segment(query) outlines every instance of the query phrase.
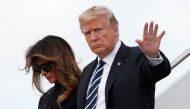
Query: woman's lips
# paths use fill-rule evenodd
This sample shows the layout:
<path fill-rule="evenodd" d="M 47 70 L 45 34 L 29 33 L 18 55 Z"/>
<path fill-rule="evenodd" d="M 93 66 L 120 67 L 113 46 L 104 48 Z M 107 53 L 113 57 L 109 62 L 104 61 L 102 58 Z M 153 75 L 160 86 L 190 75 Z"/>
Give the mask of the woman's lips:
<path fill-rule="evenodd" d="M 47 80 L 50 80 L 51 79 L 51 75 L 50 77 L 46 77 Z"/>

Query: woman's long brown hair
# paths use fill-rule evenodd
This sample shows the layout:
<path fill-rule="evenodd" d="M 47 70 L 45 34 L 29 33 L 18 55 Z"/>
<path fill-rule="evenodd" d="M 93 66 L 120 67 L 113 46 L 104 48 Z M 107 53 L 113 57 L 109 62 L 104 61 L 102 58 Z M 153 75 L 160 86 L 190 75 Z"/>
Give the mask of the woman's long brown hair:
<path fill-rule="evenodd" d="M 37 58 L 42 58 L 46 60 L 54 62 L 56 67 L 58 82 L 63 86 L 62 88 L 62 92 L 59 96 L 57 100 L 57 103 L 60 108 L 61 108 L 61 102 L 65 100 L 78 86 L 79 82 L 79 78 L 81 73 L 80 69 L 77 64 L 75 58 L 74 54 L 71 47 L 70 46 L 63 38 L 57 36 L 49 35 L 40 40 L 35 44 L 28 49 L 26 53 L 26 64 L 24 68 L 26 71 L 27 72 L 29 73 L 30 69 L 35 62 Z M 39 92 L 44 93 L 42 89 L 41 82 L 41 75 L 37 73 L 33 72 L 32 81 L 33 86 L 35 86 Z"/>

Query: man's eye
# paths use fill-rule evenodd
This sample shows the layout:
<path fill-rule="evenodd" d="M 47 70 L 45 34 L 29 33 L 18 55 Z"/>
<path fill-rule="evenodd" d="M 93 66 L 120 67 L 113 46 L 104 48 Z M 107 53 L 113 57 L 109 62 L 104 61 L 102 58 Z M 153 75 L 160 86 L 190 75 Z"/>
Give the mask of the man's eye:
<path fill-rule="evenodd" d="M 103 30 L 103 28 L 98 28 L 94 30 L 96 32 L 94 33 L 100 34 Z"/>
<path fill-rule="evenodd" d="M 84 35 L 89 35 L 91 33 L 89 32 L 84 32 Z"/>
<path fill-rule="evenodd" d="M 95 32 L 99 33 L 100 32 L 102 31 L 102 28 L 98 28 L 94 30 L 96 31 Z"/>

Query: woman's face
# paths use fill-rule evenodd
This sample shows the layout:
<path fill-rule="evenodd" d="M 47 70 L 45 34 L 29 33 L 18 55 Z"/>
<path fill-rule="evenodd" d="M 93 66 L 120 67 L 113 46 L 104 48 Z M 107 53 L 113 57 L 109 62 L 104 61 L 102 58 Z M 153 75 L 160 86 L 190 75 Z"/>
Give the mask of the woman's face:
<path fill-rule="evenodd" d="M 46 78 L 49 82 L 50 83 L 56 83 L 58 81 L 57 76 L 56 68 L 54 63 L 50 61 L 46 60 L 42 58 L 38 58 L 37 61 L 36 61 L 34 66 L 33 67 L 33 71 L 39 73 Z"/>

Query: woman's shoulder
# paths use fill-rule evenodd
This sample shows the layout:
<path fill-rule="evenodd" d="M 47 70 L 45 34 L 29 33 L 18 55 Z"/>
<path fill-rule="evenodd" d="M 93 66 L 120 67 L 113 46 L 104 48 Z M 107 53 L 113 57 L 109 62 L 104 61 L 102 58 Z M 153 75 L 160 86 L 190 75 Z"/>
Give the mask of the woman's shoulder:
<path fill-rule="evenodd" d="M 61 103 L 61 106 L 66 109 L 76 109 L 76 105 L 77 95 L 77 90 L 74 90 L 68 98 Z"/>
<path fill-rule="evenodd" d="M 40 98 L 38 106 L 38 109 L 48 109 L 51 107 L 50 104 L 51 106 L 51 101 L 54 88 L 53 86 L 52 88 L 51 88 L 43 94 Z M 49 108 L 48 108 L 48 107 L 49 107 Z"/>
<path fill-rule="evenodd" d="M 52 87 L 46 91 L 41 97 L 51 96 L 54 92 L 54 89 L 56 88 Z"/>
<path fill-rule="evenodd" d="M 40 101 L 38 102 L 49 101 L 47 100 L 51 99 L 52 96 L 54 91 L 54 87 L 52 87 L 49 89 L 44 93 L 43 94 L 40 98 Z"/>

